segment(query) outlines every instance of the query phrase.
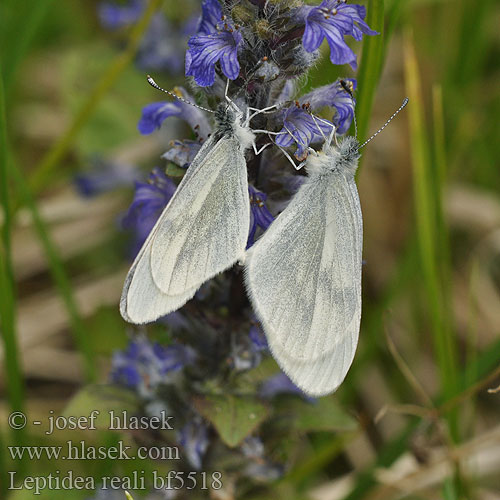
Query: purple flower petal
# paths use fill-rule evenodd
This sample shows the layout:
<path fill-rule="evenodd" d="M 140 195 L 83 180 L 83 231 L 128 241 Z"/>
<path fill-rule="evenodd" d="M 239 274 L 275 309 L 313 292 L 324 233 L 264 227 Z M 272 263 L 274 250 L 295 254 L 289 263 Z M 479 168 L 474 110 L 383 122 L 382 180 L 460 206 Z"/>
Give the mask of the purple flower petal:
<path fill-rule="evenodd" d="M 256 190 L 253 186 L 249 185 L 250 209 L 251 207 L 250 216 L 250 229 L 247 244 L 247 249 L 253 245 L 257 229 L 260 228 L 265 231 L 273 221 L 274 218 L 267 208 L 265 202 L 267 198 L 266 194 L 260 191 Z"/>
<path fill-rule="evenodd" d="M 198 27 L 197 32 L 203 34 L 207 34 L 212 33 L 217 31 L 217 25 L 221 22 L 222 18 L 222 10 L 218 0 L 204 0 L 202 4 L 202 15 Z"/>
<path fill-rule="evenodd" d="M 324 0 L 318 7 L 307 6 L 300 9 L 297 16 L 305 21 L 305 29 L 303 37 L 303 46 L 309 52 L 313 52 L 318 49 L 325 37 L 327 39 L 330 49 L 330 59 L 333 64 L 350 64 L 353 69 L 357 68 L 356 56 L 344 41 L 344 36 L 351 35 L 357 40 L 361 40 L 363 34 L 370 35 L 379 34 L 375 31 L 370 29 L 364 21 L 366 11 L 363 6 L 346 4 L 337 0 Z"/>
<path fill-rule="evenodd" d="M 197 84 L 204 87 L 213 85 L 215 78 L 215 64 L 220 61 L 221 67 L 223 72 L 226 77 L 232 80 L 237 78 L 240 71 L 240 67 L 237 56 L 239 46 L 243 40 L 242 34 L 235 30 L 232 29 L 206 35 L 196 35 L 191 38 L 188 43 L 189 48 L 186 57 L 186 76 L 193 76 Z"/>
<path fill-rule="evenodd" d="M 301 107 L 293 105 L 284 111 L 283 118 L 283 127 L 276 137 L 276 144 L 282 147 L 289 147 L 295 142 L 298 148 L 294 156 L 301 161 L 307 156 L 307 149 L 311 143 L 322 140 L 329 135 L 333 127 L 327 123 L 322 119 L 314 118 L 311 113 Z"/>
<path fill-rule="evenodd" d="M 254 351 L 262 351 L 268 349 L 268 345 L 267 340 L 262 330 L 257 325 L 253 324 L 252 325 L 249 332 L 249 337 L 252 343 Z"/>
<path fill-rule="evenodd" d="M 259 392 L 260 396 L 264 398 L 269 399 L 281 394 L 296 394 L 309 400 L 311 399 L 298 387 L 295 385 L 285 373 L 281 372 L 271 377 L 261 384 Z"/>
<path fill-rule="evenodd" d="M 335 83 L 317 88 L 300 98 L 300 104 L 308 103 L 313 111 L 318 110 L 325 106 L 334 107 L 336 111 L 332 121 L 336 127 L 336 134 L 344 134 L 349 128 L 354 115 L 354 110 L 355 102 L 342 86 L 338 80 Z M 352 86 L 353 91 L 356 87 L 357 83 L 355 79 L 345 79 L 344 81 Z"/>
<path fill-rule="evenodd" d="M 149 104 L 142 109 L 142 116 L 138 123 L 138 130 L 144 135 L 149 134 L 160 128 L 165 119 L 171 116 L 175 116 L 184 120 L 190 125 L 193 130 L 196 130 L 200 137 L 205 138 L 209 135 L 211 128 L 207 118 L 202 110 L 186 102 L 180 101 L 162 101 Z M 191 102 L 195 100 L 181 87 L 174 89 L 180 93 L 183 98 Z"/>
<path fill-rule="evenodd" d="M 177 116 L 181 114 L 182 110 L 181 103 L 175 102 L 155 102 L 144 107 L 142 111 L 142 116 L 137 126 L 140 133 L 144 135 L 150 134 L 161 127 L 164 120 L 170 116 Z"/>
<path fill-rule="evenodd" d="M 303 39 L 303 45 L 305 49 L 309 52 L 313 52 L 319 48 L 325 36 L 320 24 L 313 21 L 314 20 L 306 19 L 306 28 L 304 32 Z"/>

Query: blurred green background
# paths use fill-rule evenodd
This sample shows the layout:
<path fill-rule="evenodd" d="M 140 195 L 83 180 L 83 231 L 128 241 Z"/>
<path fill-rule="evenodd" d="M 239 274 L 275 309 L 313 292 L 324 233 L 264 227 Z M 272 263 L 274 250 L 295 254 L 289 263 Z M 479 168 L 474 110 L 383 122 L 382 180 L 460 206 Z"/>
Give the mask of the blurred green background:
<path fill-rule="evenodd" d="M 500 499 L 500 394 L 493 391 L 500 383 L 500 279 L 499 56 L 499 4 L 492 1 L 368 0 L 368 24 L 384 33 L 354 47 L 363 51 L 358 77 L 357 112 L 361 139 L 378 129 L 408 95 L 411 104 L 366 150 L 358 179 L 365 226 L 363 314 L 359 348 L 347 379 L 334 396 L 359 424 L 354 432 L 304 436 L 300 453 L 289 473 L 260 498 L 367 499 Z M 30 420 L 46 418 L 50 409 L 61 414 L 76 391 L 89 381 L 106 381 L 112 349 L 125 347 L 128 327 L 119 316 L 117 305 L 127 267 L 124 237 L 116 222 L 131 201 L 132 189 L 124 189 L 91 199 L 83 199 L 74 189 L 73 176 L 89 168 L 93 155 L 139 165 L 145 172 L 162 162 L 159 157 L 168 144 L 165 133 L 141 138 L 135 127 L 143 106 L 159 98 L 133 63 L 137 47 L 154 7 L 163 8 L 175 22 L 186 18 L 198 2 L 153 1 L 141 21 L 129 30 L 110 32 L 100 27 L 95 0 L 0 0 L 1 81 L 0 98 L 0 170 L 2 241 L 0 249 L 0 312 L 3 342 L 0 350 L 1 430 L 0 468 L 32 475 L 68 468 L 66 464 L 40 461 L 12 462 L 7 458 L 6 444 L 54 444 L 54 440 L 31 426 L 13 433 L 7 425 L 7 415 L 14 410 L 26 411 Z M 325 57 L 304 85 L 310 88 L 350 74 L 343 68 L 334 68 Z M 117 465 L 80 462 L 72 467 L 96 475 Z M 43 498 L 86 498 L 83 492 L 50 491 Z M 16 492 L 7 497 L 6 482 L 2 480 L 0 498 L 31 499 L 31 493 Z M 165 86 L 183 83 L 182 75 L 160 82 Z M 106 435 L 99 438 L 111 442 L 117 437 Z"/>

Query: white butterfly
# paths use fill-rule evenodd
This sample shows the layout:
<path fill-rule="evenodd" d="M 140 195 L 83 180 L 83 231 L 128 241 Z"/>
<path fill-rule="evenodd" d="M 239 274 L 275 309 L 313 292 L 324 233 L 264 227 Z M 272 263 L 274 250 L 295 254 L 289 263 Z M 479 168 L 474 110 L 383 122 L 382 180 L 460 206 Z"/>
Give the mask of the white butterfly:
<path fill-rule="evenodd" d="M 333 392 L 343 380 L 353 359 L 358 339 L 361 314 L 362 218 L 359 198 L 354 178 L 359 156 L 359 145 L 355 138 L 347 137 L 338 148 L 326 145 L 318 155 L 310 155 L 306 163 L 308 177 L 285 210 L 281 213 L 255 245 L 248 250 L 246 260 L 246 285 L 255 311 L 263 326 L 272 355 L 291 380 L 308 394 L 318 396 Z"/>
<path fill-rule="evenodd" d="M 179 308 L 192 298 L 200 286 L 209 279 L 232 266 L 239 260 L 244 258 L 250 223 L 250 211 L 245 150 L 254 144 L 254 135 L 247 126 L 249 118 L 243 123 L 242 113 L 234 107 L 221 106 L 216 112 L 217 126 L 216 132 L 208 139 L 194 159 L 170 201 L 162 213 L 136 258 L 126 278 L 120 304 L 120 311 L 125 320 L 138 324 L 151 322 Z"/>
<path fill-rule="evenodd" d="M 120 303 L 121 315 L 128 321 L 139 324 L 151 322 L 183 306 L 205 281 L 245 259 L 247 287 L 252 304 L 264 328 L 271 351 L 280 366 L 298 386 L 310 395 L 319 396 L 333 392 L 341 384 L 352 362 L 358 340 L 361 308 L 362 214 L 354 177 L 358 164 L 359 150 L 382 130 L 406 104 L 407 100 L 377 133 L 360 146 L 355 138 L 346 137 L 338 148 L 330 146 L 331 140 L 326 140 L 322 151 L 309 156 L 306 162 L 308 177 L 290 203 L 253 247 L 245 253 L 250 221 L 250 211 L 245 150 L 252 146 L 257 154 L 253 133 L 248 126 L 253 116 L 278 107 L 272 106 L 263 110 L 249 109 L 246 119 L 229 99 L 232 108 L 222 106 L 216 112 L 217 130 L 200 150 L 147 239 L 127 275 Z M 151 85 L 160 88 L 149 77 Z"/>

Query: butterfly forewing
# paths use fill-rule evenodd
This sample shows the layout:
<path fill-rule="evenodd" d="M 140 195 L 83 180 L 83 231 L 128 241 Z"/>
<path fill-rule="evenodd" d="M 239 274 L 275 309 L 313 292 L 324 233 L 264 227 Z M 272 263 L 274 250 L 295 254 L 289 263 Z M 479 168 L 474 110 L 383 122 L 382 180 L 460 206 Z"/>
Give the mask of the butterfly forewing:
<path fill-rule="evenodd" d="M 179 308 L 192 297 L 202 283 L 235 263 L 244 253 L 249 224 L 249 212 L 248 189 L 244 154 L 233 135 L 216 141 L 211 137 L 197 155 L 137 256 L 126 278 L 120 305 L 121 315 L 128 321 L 135 323 L 151 322 Z M 159 284 L 168 283 L 169 293 L 164 293 Z"/>
<path fill-rule="evenodd" d="M 248 234 L 250 212 L 246 166 L 243 150 L 235 136 L 223 137 L 199 166 L 199 172 L 194 175 L 182 193 L 167 208 L 168 214 L 164 223 L 160 226 L 152 242 L 151 255 L 151 268 L 154 281 L 161 291 L 170 295 L 180 295 L 193 288 L 197 288 L 208 279 L 229 268 L 238 260 L 243 258 Z"/>

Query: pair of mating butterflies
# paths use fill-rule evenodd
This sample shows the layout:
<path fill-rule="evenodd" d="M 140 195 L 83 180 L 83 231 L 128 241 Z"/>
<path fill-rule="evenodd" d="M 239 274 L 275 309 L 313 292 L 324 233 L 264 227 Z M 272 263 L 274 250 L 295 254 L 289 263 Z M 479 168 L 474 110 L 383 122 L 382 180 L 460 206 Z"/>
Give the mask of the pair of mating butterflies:
<path fill-rule="evenodd" d="M 216 112 L 217 130 L 201 148 L 138 254 L 126 278 L 120 304 L 121 314 L 125 320 L 138 324 L 148 323 L 178 309 L 191 299 L 203 283 L 239 262 L 244 263 L 246 287 L 255 312 L 263 327 L 271 351 L 280 366 L 293 382 L 309 395 L 318 396 L 333 392 L 342 382 L 353 359 L 358 339 L 361 311 L 362 213 L 354 177 L 359 156 L 359 144 L 354 137 L 346 137 L 337 148 L 326 143 L 320 153 L 309 156 L 306 162 L 307 178 L 289 204 L 254 245 L 247 252 L 246 247 L 250 223 L 250 210 L 245 152 L 254 142 L 254 135 L 240 112 L 230 108 L 220 109 Z"/>

